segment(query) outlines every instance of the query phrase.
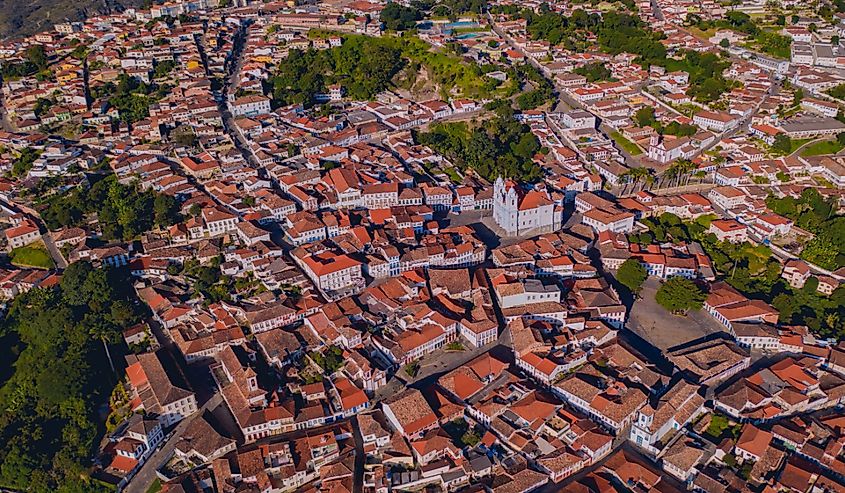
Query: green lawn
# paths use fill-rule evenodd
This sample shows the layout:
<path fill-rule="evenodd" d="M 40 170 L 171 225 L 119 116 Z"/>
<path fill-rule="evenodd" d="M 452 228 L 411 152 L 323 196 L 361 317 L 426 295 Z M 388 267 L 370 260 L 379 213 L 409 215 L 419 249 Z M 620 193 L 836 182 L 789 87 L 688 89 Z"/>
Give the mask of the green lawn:
<path fill-rule="evenodd" d="M 621 147 L 626 151 L 633 156 L 637 156 L 643 154 L 643 150 L 635 143 L 629 140 L 619 133 L 620 132 L 613 131 L 610 135 L 613 140 Z"/>
<path fill-rule="evenodd" d="M 827 140 L 814 143 L 809 145 L 802 150 L 800 154 L 804 157 L 818 156 L 821 155 L 834 154 L 842 150 L 843 146 L 842 144 L 835 140 Z"/>
<path fill-rule="evenodd" d="M 773 148 L 765 144 L 760 141 L 763 147 L 764 148 L 768 147 L 771 155 L 777 156 L 783 156 L 792 154 L 802 146 L 814 140 L 812 137 L 807 139 L 791 139 L 791 146 L 789 152 L 784 153 Z"/>
<path fill-rule="evenodd" d="M 14 249 L 9 253 L 12 264 L 20 266 L 48 269 L 54 268 L 55 266 L 49 254 L 46 250 L 42 243 L 38 242 L 22 247 Z"/>
<path fill-rule="evenodd" d="M 791 144 L 790 154 L 794 153 L 795 152 L 802 146 L 812 141 L 814 139 L 810 138 L 806 138 L 808 139 L 793 139 L 791 143 L 792 145 Z"/>
<path fill-rule="evenodd" d="M 161 480 L 157 478 L 151 485 L 148 489 L 146 493 L 157 493 L 162 489 Z"/>

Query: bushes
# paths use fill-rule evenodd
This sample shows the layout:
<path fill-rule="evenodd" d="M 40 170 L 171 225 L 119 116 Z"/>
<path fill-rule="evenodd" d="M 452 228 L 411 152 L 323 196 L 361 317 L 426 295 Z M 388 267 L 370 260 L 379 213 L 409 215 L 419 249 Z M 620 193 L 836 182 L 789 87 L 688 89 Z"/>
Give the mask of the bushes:
<path fill-rule="evenodd" d="M 330 375 L 334 373 L 344 365 L 343 350 L 337 346 L 331 346 L 323 352 L 315 352 L 311 354 L 311 359 L 322 369 L 325 374 Z"/>
<path fill-rule="evenodd" d="M 412 361 L 403 367 L 405 373 L 410 377 L 416 377 L 420 369 L 420 363 L 416 361 Z"/>

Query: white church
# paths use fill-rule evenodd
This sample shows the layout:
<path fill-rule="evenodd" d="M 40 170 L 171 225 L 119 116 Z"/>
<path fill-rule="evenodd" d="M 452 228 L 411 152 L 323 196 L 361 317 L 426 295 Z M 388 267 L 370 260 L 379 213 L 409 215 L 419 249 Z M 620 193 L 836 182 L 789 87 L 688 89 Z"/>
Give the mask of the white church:
<path fill-rule="evenodd" d="M 541 234 L 555 231 L 561 228 L 563 223 L 563 206 L 551 198 L 546 190 L 534 190 L 526 191 L 511 179 L 505 180 L 499 177 L 494 184 L 493 205 L 493 218 L 497 225 L 503 229 L 508 236 L 514 236 L 532 234 Z"/>

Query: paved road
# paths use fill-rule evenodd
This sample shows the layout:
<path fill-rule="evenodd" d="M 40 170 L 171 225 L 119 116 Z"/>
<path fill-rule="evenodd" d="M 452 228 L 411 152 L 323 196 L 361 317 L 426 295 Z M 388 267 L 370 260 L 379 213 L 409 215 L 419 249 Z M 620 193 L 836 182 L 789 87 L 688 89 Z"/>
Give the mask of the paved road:
<path fill-rule="evenodd" d="M 681 345 L 717 332 L 725 331 L 725 328 L 703 310 L 691 311 L 685 316 L 678 316 L 670 313 L 656 303 L 655 295 L 660 285 L 658 278 L 650 277 L 644 283 L 640 295 L 629 312 L 628 319 L 625 325 L 630 331 L 641 337 L 653 346 L 663 351 L 675 346 Z"/>
<path fill-rule="evenodd" d="M 62 254 L 60 250 L 56 245 L 52 237 L 52 233 L 48 231 L 46 234 L 42 235 L 42 238 L 54 262 L 59 269 L 65 269 L 68 265 L 67 261 Z"/>
<path fill-rule="evenodd" d="M 364 469 L 366 460 L 366 456 L 364 450 L 364 444 L 358 421 L 357 415 L 352 417 L 350 421 L 352 426 L 355 451 L 355 456 L 353 476 L 353 493 L 363 493 Z"/>
<path fill-rule="evenodd" d="M 233 44 L 233 49 L 229 64 L 229 73 L 225 80 L 224 85 L 220 91 L 220 98 L 218 98 L 218 104 L 225 131 L 230 135 L 235 145 L 250 165 L 257 168 L 261 167 L 259 161 L 253 153 L 250 144 L 243 136 L 234 122 L 234 118 L 229 110 L 228 103 L 228 96 L 236 92 L 239 75 L 244 61 L 243 56 L 246 41 L 245 37 L 248 26 L 245 22 L 241 27 L 235 37 Z"/>

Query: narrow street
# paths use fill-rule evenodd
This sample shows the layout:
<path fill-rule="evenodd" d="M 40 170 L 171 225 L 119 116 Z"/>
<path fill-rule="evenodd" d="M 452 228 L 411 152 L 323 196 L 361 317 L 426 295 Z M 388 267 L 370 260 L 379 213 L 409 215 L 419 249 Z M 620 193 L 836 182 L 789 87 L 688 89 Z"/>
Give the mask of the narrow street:
<path fill-rule="evenodd" d="M 235 145 L 250 165 L 256 168 L 260 168 L 260 164 L 253 153 L 249 144 L 236 126 L 228 104 L 230 96 L 234 96 L 237 91 L 237 84 L 240 72 L 244 61 L 243 56 L 244 52 L 246 31 L 249 25 L 245 23 L 238 31 L 233 42 L 233 48 L 231 57 L 228 61 L 228 74 L 221 89 L 215 95 L 223 123 L 224 129 L 232 139 Z"/>
<path fill-rule="evenodd" d="M 145 493 L 152 484 L 157 478 L 156 471 L 172 454 L 178 441 L 178 439 L 194 419 L 199 419 L 208 410 L 212 410 L 223 403 L 222 394 L 217 394 L 208 401 L 194 414 L 178 423 L 172 432 L 166 436 L 162 445 L 149 457 L 129 483 L 121 490 L 125 493 Z"/>
<path fill-rule="evenodd" d="M 361 433 L 357 415 L 356 415 L 351 418 L 350 422 L 353 430 L 353 438 L 354 442 L 355 458 L 353 476 L 353 493 L 363 493 L 363 484 L 365 469 L 366 455 L 364 451 L 364 446 L 363 438 Z"/>

